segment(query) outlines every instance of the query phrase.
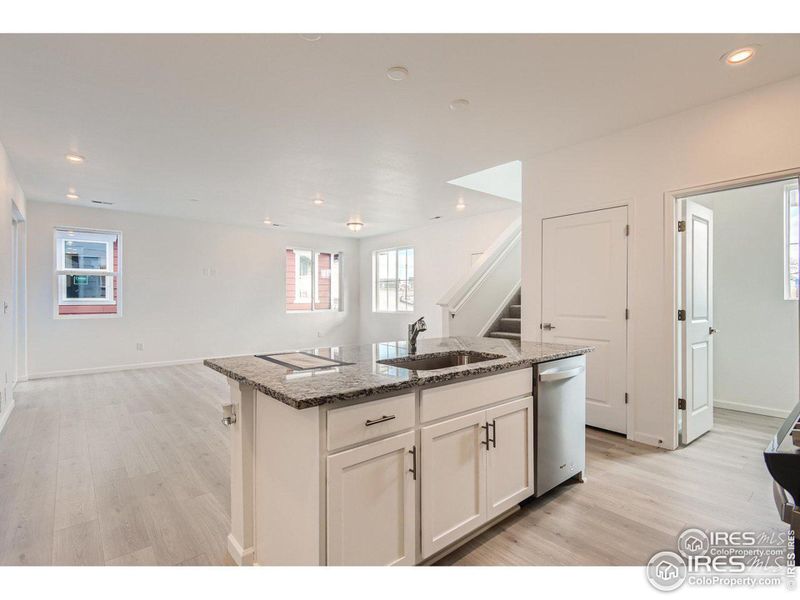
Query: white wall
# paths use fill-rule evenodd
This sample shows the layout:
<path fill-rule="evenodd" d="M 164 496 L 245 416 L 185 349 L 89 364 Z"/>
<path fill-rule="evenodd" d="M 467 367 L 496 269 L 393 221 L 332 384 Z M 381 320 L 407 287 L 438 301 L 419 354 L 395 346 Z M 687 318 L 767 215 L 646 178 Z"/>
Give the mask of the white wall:
<path fill-rule="evenodd" d="M 497 238 L 520 214 L 519 208 L 515 207 L 507 210 L 441 222 L 433 222 L 428 226 L 405 231 L 362 239 L 360 250 L 360 291 L 361 299 L 360 338 L 362 343 L 407 339 L 407 325 L 421 316 L 425 317 L 428 330 L 422 335 L 426 337 L 437 337 L 441 335 L 441 308 L 436 304 L 449 289 L 470 270 L 472 254 L 485 251 Z M 411 245 L 415 250 L 415 311 L 411 313 L 373 313 L 372 308 L 372 253 L 376 250 Z"/>
<path fill-rule="evenodd" d="M 355 343 L 357 339 L 359 313 L 358 281 L 358 241 L 278 230 L 248 228 L 90 208 L 38 202 L 28 202 L 28 365 L 30 377 L 239 354 L 267 352 L 321 345 Z M 53 318 L 53 229 L 59 225 L 123 231 L 121 318 L 61 319 Z M 291 245 L 343 251 L 343 312 L 285 314 L 284 249 Z M 136 351 L 137 342 L 143 343 L 144 351 Z"/>
<path fill-rule="evenodd" d="M 633 128 L 523 161 L 523 340 L 537 340 L 541 305 L 541 218 L 628 203 L 632 228 L 629 270 L 629 306 L 631 310 L 629 358 L 629 389 L 633 426 L 628 432 L 631 439 L 672 448 L 677 444 L 673 357 L 671 343 L 675 326 L 671 272 L 672 256 L 666 256 L 665 194 L 670 191 L 775 171 L 800 167 L 800 78 L 794 78 Z"/>
<path fill-rule="evenodd" d="M 13 207 L 14 205 L 24 218 L 26 210 L 25 197 L 14 175 L 5 149 L 0 144 L 0 431 L 5 423 L 13 406 L 13 395 L 12 390 L 15 379 L 14 350 L 14 326 L 13 319 L 15 299 L 12 292 L 12 276 L 13 272 L 12 259 L 14 255 L 12 241 L 12 221 Z M 8 311 L 3 310 L 4 303 L 8 303 Z"/>
<path fill-rule="evenodd" d="M 713 319 L 718 332 L 714 339 L 714 398 L 717 406 L 785 418 L 798 401 L 798 302 L 784 299 L 784 189 L 787 182 L 774 182 L 699 196 L 691 199 L 712 209 L 714 214 L 713 271 L 714 308 Z"/>

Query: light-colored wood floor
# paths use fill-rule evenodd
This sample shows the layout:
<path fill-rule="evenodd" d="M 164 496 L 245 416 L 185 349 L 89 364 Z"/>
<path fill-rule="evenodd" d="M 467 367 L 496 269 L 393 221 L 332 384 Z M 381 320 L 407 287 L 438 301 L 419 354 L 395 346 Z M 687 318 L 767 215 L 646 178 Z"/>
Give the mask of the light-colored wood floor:
<path fill-rule="evenodd" d="M 223 377 L 198 364 L 143 370 L 59 378 L 20 384 L 15 393 L 17 405 L 0 439 L 0 565 L 164 564 L 214 565 L 227 563 L 225 543 L 229 520 L 229 455 L 227 431 L 220 422 L 220 404 L 229 394 Z M 521 511 L 443 559 L 439 564 L 490 565 L 642 565 L 658 550 L 674 548 L 676 537 L 687 526 L 730 530 L 782 528 L 771 498 L 771 482 L 760 453 L 781 422 L 777 419 L 717 410 L 715 430 L 686 448 L 671 453 L 626 441 L 623 436 L 587 429 L 588 482 L 563 486 L 543 498 L 527 502 Z"/>

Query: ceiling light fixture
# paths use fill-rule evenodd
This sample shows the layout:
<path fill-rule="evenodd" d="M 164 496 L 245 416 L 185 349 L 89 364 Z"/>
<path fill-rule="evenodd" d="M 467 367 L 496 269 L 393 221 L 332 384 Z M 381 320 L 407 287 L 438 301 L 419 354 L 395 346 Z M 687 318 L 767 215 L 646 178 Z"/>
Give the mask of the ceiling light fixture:
<path fill-rule="evenodd" d="M 317 194 L 313 199 L 313 203 L 318 206 L 323 204 L 324 203 L 324 199 L 322 198 L 321 194 Z"/>
<path fill-rule="evenodd" d="M 81 164 L 85 162 L 85 157 L 76 153 L 70 152 L 65 155 L 65 159 L 69 162 L 75 164 Z"/>
<path fill-rule="evenodd" d="M 469 100 L 461 98 L 463 99 L 456 99 L 452 101 L 449 105 L 450 110 L 455 112 L 468 110 L 470 105 Z"/>
<path fill-rule="evenodd" d="M 431 220 L 436 220 L 441 219 L 441 216 L 437 216 L 439 215 L 435 216 L 434 216 L 429 219 Z"/>
<path fill-rule="evenodd" d="M 459 199 L 456 205 L 456 209 L 459 210 L 464 210 L 466 207 L 466 205 L 463 198 L 459 198 Z"/>
<path fill-rule="evenodd" d="M 77 200 L 81 197 L 73 190 L 70 190 L 69 192 L 65 194 L 65 198 L 72 200 Z"/>
<path fill-rule="evenodd" d="M 364 223 L 359 220 L 354 220 L 346 223 L 346 225 L 350 230 L 354 232 L 358 232 L 363 228 L 364 224 Z"/>
<path fill-rule="evenodd" d="M 739 48 L 726 53 L 719 59 L 729 65 L 740 65 L 752 59 L 756 52 L 756 46 L 749 46 L 747 47 Z"/>
<path fill-rule="evenodd" d="M 403 66 L 393 66 L 387 70 L 386 74 L 389 79 L 395 81 L 400 81 L 404 80 L 408 77 L 409 73 L 408 69 Z"/>
<path fill-rule="evenodd" d="M 320 40 L 322 36 L 322 34 L 318 33 L 302 33 L 300 34 L 299 34 L 301 38 L 309 42 L 315 42 Z"/>
<path fill-rule="evenodd" d="M 273 224 L 271 220 L 272 219 L 267 218 L 262 222 L 266 225 L 271 225 Z"/>

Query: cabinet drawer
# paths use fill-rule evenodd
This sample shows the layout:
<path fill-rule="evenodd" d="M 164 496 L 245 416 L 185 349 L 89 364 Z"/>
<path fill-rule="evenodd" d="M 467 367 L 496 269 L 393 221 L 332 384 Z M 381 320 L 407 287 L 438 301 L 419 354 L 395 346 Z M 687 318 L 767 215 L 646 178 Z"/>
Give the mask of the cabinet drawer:
<path fill-rule="evenodd" d="M 449 384 L 434 388 L 421 391 L 420 412 L 420 422 L 426 422 L 474 409 L 507 399 L 532 394 L 533 386 L 533 368 L 525 368 L 457 383 Z"/>
<path fill-rule="evenodd" d="M 327 417 L 327 447 L 329 451 L 346 446 L 363 442 L 414 427 L 415 423 L 415 397 L 412 393 L 330 410 Z"/>

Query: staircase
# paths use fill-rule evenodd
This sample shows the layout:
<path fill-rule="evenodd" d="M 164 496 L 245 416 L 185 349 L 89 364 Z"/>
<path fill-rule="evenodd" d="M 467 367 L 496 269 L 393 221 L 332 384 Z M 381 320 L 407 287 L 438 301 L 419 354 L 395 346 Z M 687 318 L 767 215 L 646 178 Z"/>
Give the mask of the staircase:
<path fill-rule="evenodd" d="M 500 316 L 488 330 L 485 337 L 521 340 L 521 293 L 518 292 L 505 308 Z"/>

